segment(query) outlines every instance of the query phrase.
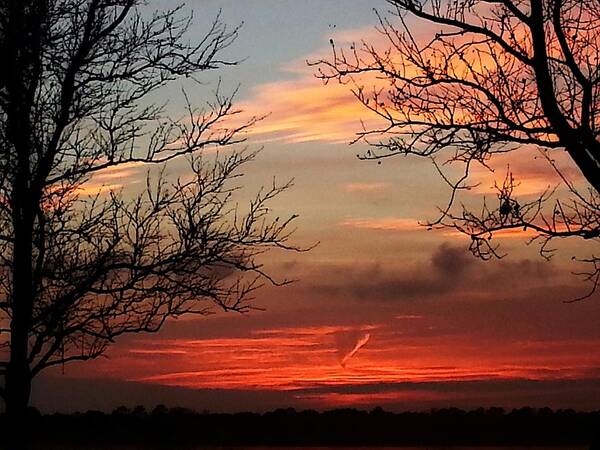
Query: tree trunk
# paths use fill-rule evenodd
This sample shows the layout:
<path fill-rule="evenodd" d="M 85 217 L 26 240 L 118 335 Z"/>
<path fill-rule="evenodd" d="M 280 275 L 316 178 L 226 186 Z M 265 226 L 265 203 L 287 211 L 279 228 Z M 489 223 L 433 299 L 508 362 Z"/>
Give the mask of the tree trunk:
<path fill-rule="evenodd" d="M 20 421 L 25 418 L 29 404 L 31 389 L 31 378 L 29 368 L 27 361 L 21 362 L 17 362 L 13 360 L 8 366 L 5 381 L 5 396 L 6 412 L 8 417 L 11 422 Z"/>
<path fill-rule="evenodd" d="M 6 411 L 8 417 L 10 449 L 20 450 L 26 447 L 29 433 L 20 431 L 26 427 L 32 380 L 29 357 L 29 341 L 33 312 L 34 292 L 32 263 L 33 259 L 33 228 L 34 216 L 33 212 L 34 202 L 29 184 L 30 172 L 28 160 L 29 152 L 28 143 L 29 135 L 24 133 L 20 139 L 15 139 L 15 147 L 18 153 L 18 169 L 13 189 L 12 201 L 14 237 L 12 271 L 12 314 L 10 328 L 10 360 L 6 371 L 5 386 Z"/>
<path fill-rule="evenodd" d="M 39 196 L 33 195 L 31 164 L 31 157 L 33 153 L 32 140 L 31 112 L 39 80 L 37 76 L 41 61 L 40 50 L 42 17 L 40 10 L 44 2 L 27 1 L 10 2 L 5 20 L 4 56 L 11 68 L 5 78 L 6 104 L 3 109 L 6 115 L 6 136 L 15 167 L 10 201 L 13 231 L 11 312 L 10 335 L 10 358 L 5 375 L 4 395 L 8 422 L 8 435 L 11 450 L 25 448 L 24 440 L 29 434 L 24 427 L 26 423 L 31 390 L 31 374 L 29 358 L 29 343 L 35 295 L 32 264 L 33 258 L 33 244 L 34 214 Z"/>
<path fill-rule="evenodd" d="M 11 450 L 23 450 L 27 448 L 29 443 L 30 433 L 27 426 L 28 420 L 28 411 L 31 389 L 31 378 L 28 364 L 26 360 L 17 362 L 12 360 L 7 368 L 5 379 L 5 401 L 6 411 L 5 436 L 7 448 Z"/>
<path fill-rule="evenodd" d="M 16 189 L 14 200 L 16 213 L 14 217 L 15 231 L 15 238 L 13 262 L 13 278 L 12 309 L 10 345 L 10 358 L 5 377 L 5 400 L 8 423 L 8 440 L 12 449 L 23 449 L 28 444 L 25 440 L 29 433 L 19 432 L 27 422 L 27 414 L 31 391 L 31 373 L 29 361 L 29 336 L 32 318 L 33 305 L 32 242 L 32 215 L 31 206 L 26 202 L 21 189 Z"/>
<path fill-rule="evenodd" d="M 31 210 L 30 206 L 24 206 L 16 216 L 15 224 L 21 227 L 20 231 L 15 231 L 15 239 L 13 267 L 12 317 L 11 319 L 10 358 L 5 377 L 5 400 L 8 423 L 8 440 L 11 450 L 18 450 L 26 448 L 29 434 L 20 430 L 26 429 L 28 410 L 31 391 L 31 373 L 29 361 L 29 335 L 32 316 L 33 297 L 32 286 L 32 268 Z M 18 194 L 16 198 L 22 199 Z"/>

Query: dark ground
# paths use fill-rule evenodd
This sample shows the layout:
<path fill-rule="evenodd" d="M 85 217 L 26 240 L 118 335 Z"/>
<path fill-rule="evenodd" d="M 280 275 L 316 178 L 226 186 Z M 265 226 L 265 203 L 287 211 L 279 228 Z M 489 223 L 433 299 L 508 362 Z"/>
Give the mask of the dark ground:
<path fill-rule="evenodd" d="M 149 413 L 141 406 L 132 410 L 122 407 L 109 414 L 95 411 L 69 415 L 42 415 L 32 410 L 27 436 L 36 447 L 47 449 L 58 446 L 68 446 L 141 445 L 145 447 L 184 446 L 390 446 L 500 445 L 588 447 L 600 425 L 600 412 L 522 408 L 508 411 L 498 408 L 465 411 L 457 409 L 443 409 L 422 413 L 391 413 L 378 408 L 369 412 L 352 409 L 341 409 L 324 412 L 282 409 L 262 414 L 252 413 L 222 414 L 198 413 L 184 409 L 159 406 Z M 0 436 L 6 435 L 4 418 L 0 416 Z"/>

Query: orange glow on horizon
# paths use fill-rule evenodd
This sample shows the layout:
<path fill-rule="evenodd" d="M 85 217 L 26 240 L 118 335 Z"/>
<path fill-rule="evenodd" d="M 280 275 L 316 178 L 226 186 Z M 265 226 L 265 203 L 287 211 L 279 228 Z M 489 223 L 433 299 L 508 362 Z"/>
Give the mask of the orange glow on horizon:
<path fill-rule="evenodd" d="M 568 353 L 565 349 L 574 348 L 573 342 L 509 342 L 493 353 L 485 353 L 482 348 L 490 345 L 486 342 L 478 343 L 471 338 L 462 336 L 409 338 L 375 325 L 361 328 L 331 327 L 316 327 L 264 330 L 254 333 L 250 337 L 155 341 L 144 347 L 133 347 L 120 357 L 120 364 L 129 366 L 132 361 L 151 354 L 153 363 L 146 365 L 136 364 L 138 371 L 136 375 L 127 375 L 128 380 L 162 385 L 200 389 L 228 389 L 290 391 L 319 388 L 338 388 L 381 384 L 525 379 L 530 380 L 567 380 L 587 377 L 598 366 L 592 351 L 600 342 L 578 342 L 579 353 Z M 366 329 L 370 329 L 371 341 L 343 365 L 344 357 L 364 339 Z M 428 318 L 407 315 L 400 318 L 427 324 Z M 382 393 L 382 400 L 403 395 Z M 361 400 L 350 396 L 346 400 Z"/>

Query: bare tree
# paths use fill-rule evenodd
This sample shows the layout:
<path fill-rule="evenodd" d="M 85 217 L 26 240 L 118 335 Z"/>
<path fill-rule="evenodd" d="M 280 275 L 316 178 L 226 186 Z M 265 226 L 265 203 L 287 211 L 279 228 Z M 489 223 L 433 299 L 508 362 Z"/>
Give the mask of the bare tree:
<path fill-rule="evenodd" d="M 12 419 L 22 420 L 29 402 L 31 380 L 44 369 L 72 361 L 83 361 L 100 356 L 117 337 L 125 333 L 156 332 L 168 318 L 189 314 L 205 314 L 215 305 L 227 311 L 248 311 L 252 292 L 264 281 L 278 283 L 263 270 L 256 257 L 270 248 L 293 249 L 288 244 L 291 219 L 271 218 L 268 202 L 289 185 L 275 185 L 260 191 L 247 207 L 239 208 L 233 200 L 240 167 L 255 156 L 247 150 L 205 154 L 207 150 L 243 143 L 243 133 L 256 119 L 241 123 L 231 97 L 218 93 L 210 105 L 197 110 L 188 103 L 186 117 L 176 121 L 150 99 L 150 95 L 172 81 L 231 64 L 220 56 L 236 37 L 238 29 L 228 29 L 217 16 L 200 42 L 189 42 L 186 36 L 192 18 L 180 8 L 150 14 L 141 0 L 1 0 L 0 5 L 0 151 L 0 337 L 4 346 L 0 370 L 6 382 L 0 392 Z M 83 189 L 94 175 L 123 167 L 160 165 L 186 157 L 192 170 L 179 180 L 147 176 L 145 188 L 135 195 L 112 191 L 89 195 Z"/>
<path fill-rule="evenodd" d="M 317 76 L 326 82 L 337 81 L 350 84 L 356 99 L 381 119 L 384 126 L 378 129 L 366 128 L 357 137 L 372 144 L 364 159 L 379 159 L 402 155 L 415 155 L 431 159 L 451 191 L 449 202 L 432 226 L 451 226 L 472 238 L 471 251 L 483 258 L 502 256 L 491 240 L 495 232 L 510 229 L 527 229 L 536 233 L 534 240 L 540 242 L 542 256 L 552 256 L 551 240 L 576 236 L 597 241 L 600 234 L 600 4 L 595 0 L 389 0 L 391 17 L 380 16 L 378 30 L 386 43 L 383 49 L 378 43 L 363 42 L 341 50 L 332 40 L 333 58 L 312 63 L 319 67 Z M 511 173 L 497 187 L 497 201 L 488 202 L 476 213 L 457 203 L 458 194 L 474 186 L 468 175 L 475 165 L 487 166 L 492 155 L 525 147 L 542 153 L 564 182 L 569 198 L 561 200 L 550 189 L 538 198 L 519 202 L 514 193 L 516 183 Z M 566 151 L 588 183 L 583 188 L 565 176 L 555 162 L 555 153 Z M 589 295 L 595 291 L 600 277 L 600 258 L 590 257 L 591 270 L 583 275 L 593 284 Z M 461 168 L 458 177 L 445 169 L 457 165 Z M 423 30 L 433 29 L 430 36 L 423 40 Z M 377 81 L 368 86 L 364 80 L 369 76 Z"/>

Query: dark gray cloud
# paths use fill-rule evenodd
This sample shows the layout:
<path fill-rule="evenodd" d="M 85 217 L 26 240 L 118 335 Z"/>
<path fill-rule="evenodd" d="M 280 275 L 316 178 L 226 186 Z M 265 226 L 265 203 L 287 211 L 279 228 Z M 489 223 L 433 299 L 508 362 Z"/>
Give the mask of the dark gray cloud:
<path fill-rule="evenodd" d="M 439 246 L 431 258 L 431 263 L 433 270 L 438 276 L 442 276 L 455 278 L 460 277 L 467 272 L 474 266 L 477 265 L 477 260 L 462 247 L 454 246 L 444 243 Z"/>
<path fill-rule="evenodd" d="M 549 278 L 555 276 L 557 271 L 553 265 L 545 260 L 483 261 L 474 258 L 465 248 L 454 246 L 444 243 L 438 247 L 427 262 L 414 266 L 407 263 L 408 268 L 402 269 L 402 264 L 396 264 L 394 268 L 378 264 L 367 267 L 356 266 L 352 267 L 338 267 L 330 271 L 311 287 L 315 293 L 327 296 L 342 296 L 364 301 L 390 301 L 413 300 L 421 298 L 467 295 L 473 293 L 498 294 L 502 296 L 517 289 L 527 289 L 544 284 Z"/>

